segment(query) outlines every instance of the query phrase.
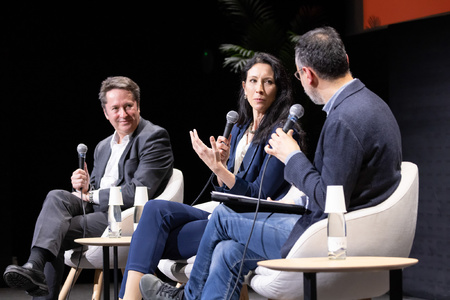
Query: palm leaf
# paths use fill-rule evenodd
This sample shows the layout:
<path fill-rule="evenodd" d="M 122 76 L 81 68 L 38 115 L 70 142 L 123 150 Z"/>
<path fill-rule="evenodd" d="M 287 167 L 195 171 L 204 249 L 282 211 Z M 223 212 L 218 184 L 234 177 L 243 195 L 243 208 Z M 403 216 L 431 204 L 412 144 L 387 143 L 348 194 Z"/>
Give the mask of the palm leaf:
<path fill-rule="evenodd" d="M 255 20 L 266 20 L 273 19 L 274 15 L 271 7 L 267 5 L 267 1 L 261 0 L 219 0 L 218 2 L 229 16 L 248 21 L 248 22 L 252 22 Z"/>
<path fill-rule="evenodd" d="M 281 16 L 276 17 L 276 10 L 271 5 L 272 1 L 262 0 L 218 0 L 224 11 L 231 18 L 230 25 L 235 29 L 239 38 L 238 45 L 234 44 L 224 44 L 219 47 L 220 51 L 225 55 L 224 63 L 224 67 L 230 67 L 233 72 L 240 72 L 243 68 L 248 60 L 257 52 L 265 52 L 270 53 L 278 57 L 283 63 L 290 73 L 295 71 L 294 52 L 294 47 L 299 38 L 299 35 L 324 22 L 326 15 L 320 5 L 310 5 L 299 3 L 295 9 L 295 13 L 286 19 Z"/>
<path fill-rule="evenodd" d="M 220 46 L 220 50 L 228 56 L 224 60 L 224 67 L 230 67 L 232 71 L 236 73 L 240 73 L 250 58 L 254 56 L 255 52 L 251 50 L 246 49 L 241 46 L 230 44 L 224 44 Z"/>

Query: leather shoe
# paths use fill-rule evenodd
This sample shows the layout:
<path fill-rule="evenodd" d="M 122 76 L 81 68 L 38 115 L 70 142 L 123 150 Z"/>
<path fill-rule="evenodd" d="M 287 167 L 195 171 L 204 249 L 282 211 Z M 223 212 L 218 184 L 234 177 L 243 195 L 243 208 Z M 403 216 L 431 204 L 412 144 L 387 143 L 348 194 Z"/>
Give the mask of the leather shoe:
<path fill-rule="evenodd" d="M 13 265 L 9 265 L 6 269 L 3 275 L 4 281 L 12 288 L 16 288 L 21 290 L 25 290 L 30 296 L 37 297 L 48 295 L 49 291 L 46 282 L 44 272 L 34 269 L 32 263 L 27 263 L 22 266 Z"/>

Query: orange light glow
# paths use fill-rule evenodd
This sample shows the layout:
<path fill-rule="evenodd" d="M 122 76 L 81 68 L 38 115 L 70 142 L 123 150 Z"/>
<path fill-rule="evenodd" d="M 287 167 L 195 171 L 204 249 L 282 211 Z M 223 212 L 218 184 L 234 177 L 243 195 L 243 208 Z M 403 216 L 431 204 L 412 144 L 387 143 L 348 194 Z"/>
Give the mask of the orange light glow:
<path fill-rule="evenodd" d="M 363 0 L 364 24 L 365 29 L 397 23 L 421 18 L 438 14 L 450 12 L 450 0 Z"/>

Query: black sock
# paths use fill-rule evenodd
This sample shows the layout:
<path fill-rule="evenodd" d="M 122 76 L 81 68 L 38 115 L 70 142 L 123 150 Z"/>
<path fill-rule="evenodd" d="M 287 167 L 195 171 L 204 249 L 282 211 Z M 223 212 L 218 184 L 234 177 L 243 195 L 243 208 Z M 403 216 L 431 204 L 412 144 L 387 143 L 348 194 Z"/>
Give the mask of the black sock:
<path fill-rule="evenodd" d="M 29 257 L 28 262 L 32 263 L 33 267 L 38 270 L 43 271 L 44 269 L 45 263 L 50 260 L 51 254 L 47 249 L 45 249 L 38 247 L 32 247 L 31 252 Z"/>

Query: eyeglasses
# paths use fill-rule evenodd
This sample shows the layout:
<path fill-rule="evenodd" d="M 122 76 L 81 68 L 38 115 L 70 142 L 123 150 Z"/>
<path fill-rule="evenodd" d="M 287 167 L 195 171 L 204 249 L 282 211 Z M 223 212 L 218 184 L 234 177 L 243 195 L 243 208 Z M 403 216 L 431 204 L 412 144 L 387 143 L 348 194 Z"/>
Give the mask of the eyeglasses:
<path fill-rule="evenodd" d="M 302 68 L 298 68 L 300 69 L 294 73 L 294 75 L 300 82 L 301 80 L 300 73 L 301 75 Z"/>

